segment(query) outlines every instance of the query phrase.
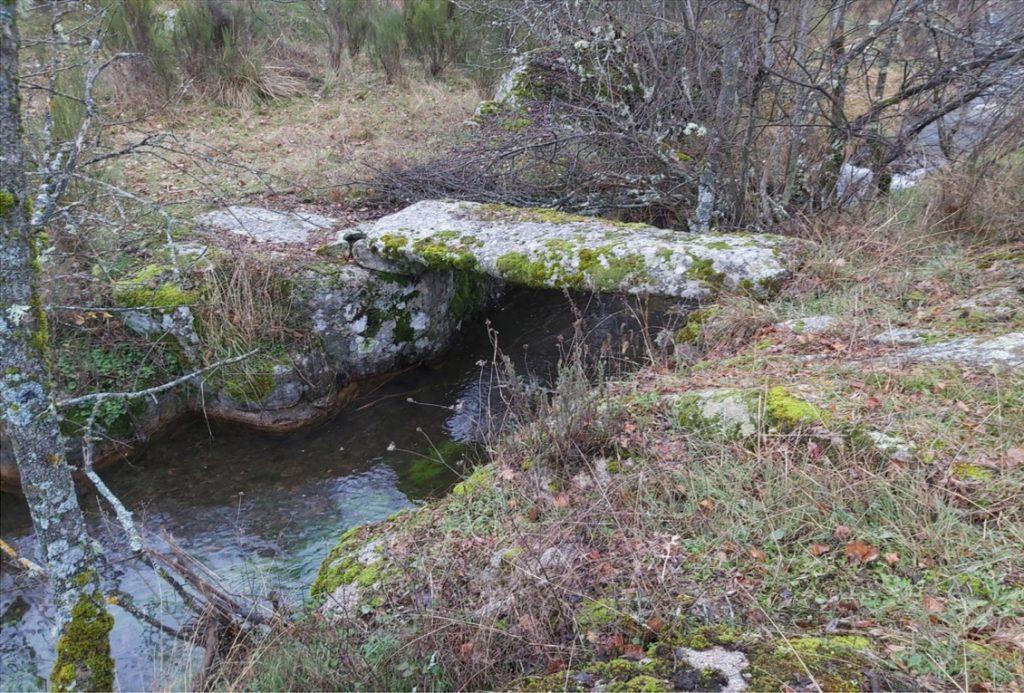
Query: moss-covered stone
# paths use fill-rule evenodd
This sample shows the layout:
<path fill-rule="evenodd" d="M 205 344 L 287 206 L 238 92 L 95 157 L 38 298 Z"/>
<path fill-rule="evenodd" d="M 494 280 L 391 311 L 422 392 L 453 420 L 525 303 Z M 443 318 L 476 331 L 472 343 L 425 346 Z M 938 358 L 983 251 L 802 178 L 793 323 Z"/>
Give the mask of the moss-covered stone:
<path fill-rule="evenodd" d="M 863 672 L 868 669 L 870 641 L 861 636 L 830 636 L 793 638 L 768 646 L 756 648 L 751 661 L 750 690 L 777 690 L 805 680 L 810 673 L 820 690 L 837 691 L 863 691 L 866 682 Z"/>
<path fill-rule="evenodd" d="M 115 282 L 113 286 L 114 299 L 121 306 L 132 308 L 146 308 L 169 309 L 196 304 L 199 297 L 198 291 L 182 289 L 170 279 L 171 266 L 159 264 L 150 264 L 124 279 Z"/>
<path fill-rule="evenodd" d="M 363 526 L 349 530 L 341 535 L 338 542 L 321 565 L 319 572 L 310 589 L 311 596 L 320 597 L 328 595 L 341 585 L 355 585 L 365 588 L 371 587 L 381 580 L 383 576 L 381 556 L 375 555 L 362 555 L 361 551 L 370 540 L 365 534 Z"/>
<path fill-rule="evenodd" d="M 800 426 L 826 423 L 828 419 L 827 413 L 806 401 L 792 394 L 785 387 L 777 386 L 768 390 L 764 405 L 766 419 L 769 425 L 783 431 L 791 430 Z"/>

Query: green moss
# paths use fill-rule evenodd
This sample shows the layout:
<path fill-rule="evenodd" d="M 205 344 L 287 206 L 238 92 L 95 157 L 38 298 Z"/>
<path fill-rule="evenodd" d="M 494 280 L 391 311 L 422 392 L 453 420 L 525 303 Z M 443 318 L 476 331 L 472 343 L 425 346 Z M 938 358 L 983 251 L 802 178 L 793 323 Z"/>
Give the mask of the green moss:
<path fill-rule="evenodd" d="M 502 101 L 487 100 L 480 103 L 477 108 L 477 112 L 479 115 L 484 117 L 494 115 L 504 111 L 508 108 Z"/>
<path fill-rule="evenodd" d="M 498 220 L 558 224 L 564 224 L 594 222 L 594 218 L 562 212 L 558 210 L 546 208 L 523 208 L 499 204 L 481 204 L 473 210 L 473 215 L 477 218 L 484 220 Z"/>
<path fill-rule="evenodd" d="M 475 270 L 478 265 L 477 257 L 453 240 L 457 237 L 454 232 L 446 232 L 451 234 L 450 238 L 444 236 L 443 231 L 430 237 L 418 240 L 413 243 L 412 249 L 427 267 L 434 268 L 464 270 Z"/>
<path fill-rule="evenodd" d="M 675 338 L 677 343 L 690 344 L 699 344 L 703 331 L 703 327 L 706 322 L 716 315 L 717 311 L 715 308 L 706 308 L 693 311 L 687 315 L 687 319 L 685 325 L 677 331 Z"/>
<path fill-rule="evenodd" d="M 359 581 L 365 569 L 371 567 L 361 564 L 356 557 L 359 550 L 365 543 L 363 527 L 354 527 L 343 533 L 336 544 L 321 565 L 316 578 L 310 588 L 311 596 L 315 597 L 326 596 L 335 590 L 340 585 Z M 379 569 L 376 573 L 372 572 L 367 573 L 363 580 L 379 575 Z"/>
<path fill-rule="evenodd" d="M 755 650 L 751 659 L 750 690 L 776 690 L 807 679 L 808 669 L 821 690 L 836 691 L 859 691 L 865 689 L 863 671 L 868 668 L 870 642 L 863 636 L 831 636 L 822 638 L 810 637 L 796 638 L 784 641 L 772 647 L 762 647 Z"/>
<path fill-rule="evenodd" d="M 804 400 L 792 395 L 785 387 L 777 386 L 768 390 L 765 402 L 765 414 L 768 425 L 781 430 L 790 430 L 802 425 L 821 424 L 827 421 L 827 413 Z"/>
<path fill-rule="evenodd" d="M 528 118 L 522 117 L 520 118 L 514 118 L 503 121 L 501 124 L 502 129 L 512 133 L 518 133 L 530 126 L 532 124 L 532 120 Z"/>
<path fill-rule="evenodd" d="M 613 244 L 596 248 L 579 248 L 566 239 L 550 239 L 544 243 L 548 252 L 544 255 L 534 258 L 523 252 L 515 251 L 504 254 L 497 259 L 496 268 L 503 278 L 513 283 L 536 288 L 593 289 L 600 291 L 614 291 L 633 284 L 639 284 L 649 279 L 643 256 L 638 254 L 616 255 Z M 573 253 L 578 256 L 574 262 Z"/>
<path fill-rule="evenodd" d="M 83 594 L 72 608 L 70 620 L 57 642 L 56 657 L 51 675 L 51 684 L 53 691 L 73 691 L 81 684 L 86 683 L 90 690 L 113 690 L 114 680 L 114 663 L 110 650 L 109 635 L 114 623 L 113 617 L 107 612 L 102 594 L 97 591 L 90 594 Z M 88 573 L 78 576 L 86 585 L 94 579 Z"/>
<path fill-rule="evenodd" d="M 453 487 L 452 494 L 456 496 L 463 496 L 468 495 L 479 489 L 488 487 L 493 479 L 493 468 L 489 466 L 483 466 L 478 468 L 467 478 Z"/>
<path fill-rule="evenodd" d="M 674 690 L 665 681 L 649 675 L 640 675 L 633 678 L 626 682 L 625 690 L 633 692 L 656 693 Z"/>
<path fill-rule="evenodd" d="M 0 216 L 6 215 L 9 211 L 17 205 L 18 201 L 16 196 L 8 190 L 0 190 Z"/>
<path fill-rule="evenodd" d="M 461 320 L 469 316 L 481 307 L 482 299 L 477 276 L 471 272 L 455 271 L 452 276 L 454 289 L 449 305 L 449 313 L 457 320 Z"/>
<path fill-rule="evenodd" d="M 523 552 L 522 547 L 513 547 L 503 552 L 500 559 L 502 564 L 506 566 L 512 566 L 518 558 Z"/>
<path fill-rule="evenodd" d="M 292 360 L 283 346 L 272 344 L 261 344 L 262 351 L 242 362 L 221 368 L 211 379 L 211 386 L 240 402 L 261 403 L 274 391 L 278 383 L 276 368 L 280 366 L 292 366 Z"/>
<path fill-rule="evenodd" d="M 725 274 L 714 269 L 713 261 L 695 256 L 691 256 L 691 263 L 686 272 L 687 277 L 698 280 L 713 290 L 717 290 L 723 286 L 725 281 Z"/>
<path fill-rule="evenodd" d="M 576 615 L 576 622 L 585 630 L 600 629 L 617 623 L 620 619 L 620 611 L 614 599 L 608 598 L 600 598 L 585 601 L 580 607 Z"/>
<path fill-rule="evenodd" d="M 541 261 L 532 260 L 525 252 L 513 251 L 502 255 L 496 261 L 496 268 L 501 277 L 512 283 L 532 287 L 547 287 L 551 276 L 551 270 Z"/>
<path fill-rule="evenodd" d="M 992 470 L 976 464 L 968 463 L 959 463 L 952 466 L 952 472 L 953 476 L 961 480 L 978 481 L 984 481 L 994 479 L 994 474 Z"/>
<path fill-rule="evenodd" d="M 387 257 L 395 258 L 402 256 L 402 251 L 409 243 L 409 239 L 403 236 L 392 234 L 386 234 L 381 237 L 381 241 L 384 246 L 383 254 Z"/>
<path fill-rule="evenodd" d="M 115 281 L 113 287 L 114 300 L 123 307 L 175 308 L 185 305 L 194 305 L 200 296 L 196 290 L 184 290 L 172 282 L 163 280 L 173 271 L 170 266 L 159 264 L 150 264 L 124 280 Z"/>
<path fill-rule="evenodd" d="M 397 317 L 394 330 L 394 339 L 397 344 L 408 343 L 414 341 L 415 337 L 415 332 L 411 323 L 411 317 L 408 312 L 404 312 Z"/>

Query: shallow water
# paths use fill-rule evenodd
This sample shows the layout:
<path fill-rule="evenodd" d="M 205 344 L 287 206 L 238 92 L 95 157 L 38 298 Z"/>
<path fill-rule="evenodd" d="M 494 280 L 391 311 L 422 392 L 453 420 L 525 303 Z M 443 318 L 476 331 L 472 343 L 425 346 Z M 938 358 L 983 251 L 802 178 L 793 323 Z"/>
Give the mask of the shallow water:
<path fill-rule="evenodd" d="M 155 442 L 134 461 L 104 472 L 105 481 L 135 513 L 154 545 L 161 545 L 163 531 L 218 575 L 237 594 L 264 594 L 276 589 L 291 606 L 300 605 L 321 562 L 341 532 L 357 524 L 379 519 L 446 492 L 464 470 L 455 442 L 473 443 L 492 396 L 494 348 L 483 318 L 464 328 L 462 340 L 438 363 L 410 368 L 365 394 L 327 421 L 284 435 L 267 435 L 236 427 L 210 425 L 200 419 L 185 422 Z M 636 307 L 611 299 L 581 298 L 573 309 L 565 297 L 553 292 L 524 292 L 512 294 L 487 317 L 501 347 L 532 380 L 543 382 L 550 378 L 578 323 L 592 347 L 605 342 L 616 355 L 631 351 L 623 345 L 639 327 Z M 43 689 L 52 659 L 51 620 L 47 587 L 4 565 L 0 573 L 0 691 Z M 114 606 L 116 624 L 112 636 L 119 687 L 125 690 L 180 687 L 188 654 Z M 106 555 L 123 571 L 121 588 L 173 624 L 178 611 L 166 588 L 145 568 L 118 557 L 118 531 L 93 495 L 82 498 L 93 535 L 102 541 Z M 0 535 L 23 554 L 35 555 L 29 516 L 23 500 L 4 495 L 0 517 Z"/>

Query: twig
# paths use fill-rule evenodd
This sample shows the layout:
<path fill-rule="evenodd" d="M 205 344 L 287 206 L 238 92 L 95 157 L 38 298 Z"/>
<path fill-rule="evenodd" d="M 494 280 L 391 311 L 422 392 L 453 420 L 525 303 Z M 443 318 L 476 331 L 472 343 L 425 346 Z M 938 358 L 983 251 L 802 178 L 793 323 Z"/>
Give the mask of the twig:
<path fill-rule="evenodd" d="M 134 392 L 115 392 L 93 393 L 63 400 L 57 403 L 59 408 L 73 406 L 88 402 L 100 401 L 110 399 L 131 399 L 150 396 L 164 392 L 198 377 L 214 369 L 241 361 L 257 353 L 259 349 L 254 349 L 242 355 L 220 361 L 158 386 Z"/>

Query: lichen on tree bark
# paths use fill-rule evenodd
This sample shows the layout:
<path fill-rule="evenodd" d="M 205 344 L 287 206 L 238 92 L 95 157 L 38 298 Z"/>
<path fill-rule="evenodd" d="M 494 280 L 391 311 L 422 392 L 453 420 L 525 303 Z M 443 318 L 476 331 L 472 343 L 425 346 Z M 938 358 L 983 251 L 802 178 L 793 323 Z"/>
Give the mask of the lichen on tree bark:
<path fill-rule="evenodd" d="M 17 73 L 18 33 L 16 23 L 16 4 L 4 1 L 0 7 L 0 200 L 5 201 L 0 210 L 0 369 L 0 415 L 13 448 L 31 514 L 42 563 L 54 593 L 58 658 L 51 680 L 56 689 L 109 690 L 113 684 L 113 664 L 108 641 L 113 619 L 107 612 L 94 562 L 98 559 L 88 537 L 70 469 L 64 457 L 64 443 L 59 430 L 59 418 L 51 396 L 48 366 L 46 321 L 39 297 L 39 272 L 34 234 L 29 218 L 30 196 L 24 173 L 24 152 L 20 116 L 20 97 Z"/>

